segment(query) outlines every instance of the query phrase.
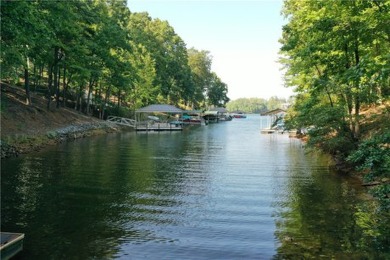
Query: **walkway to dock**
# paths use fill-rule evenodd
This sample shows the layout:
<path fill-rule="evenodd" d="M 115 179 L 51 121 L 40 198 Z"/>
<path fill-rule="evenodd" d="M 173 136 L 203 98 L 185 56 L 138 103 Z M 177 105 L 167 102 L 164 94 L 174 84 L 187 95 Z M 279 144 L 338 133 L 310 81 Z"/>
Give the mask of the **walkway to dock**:
<path fill-rule="evenodd" d="M 109 116 L 107 119 L 107 121 L 112 122 L 117 124 L 131 127 L 136 128 L 136 121 L 132 119 L 120 117 L 113 116 Z"/>

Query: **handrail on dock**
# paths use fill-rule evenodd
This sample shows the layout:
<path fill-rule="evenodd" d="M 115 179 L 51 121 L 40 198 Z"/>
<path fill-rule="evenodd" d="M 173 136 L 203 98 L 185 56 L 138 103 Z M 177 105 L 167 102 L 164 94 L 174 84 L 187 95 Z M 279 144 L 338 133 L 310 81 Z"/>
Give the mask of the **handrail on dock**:
<path fill-rule="evenodd" d="M 120 117 L 114 116 L 109 116 L 107 119 L 107 121 L 115 123 L 121 125 L 123 125 L 135 128 L 136 126 L 136 120 L 127 118 Z"/>

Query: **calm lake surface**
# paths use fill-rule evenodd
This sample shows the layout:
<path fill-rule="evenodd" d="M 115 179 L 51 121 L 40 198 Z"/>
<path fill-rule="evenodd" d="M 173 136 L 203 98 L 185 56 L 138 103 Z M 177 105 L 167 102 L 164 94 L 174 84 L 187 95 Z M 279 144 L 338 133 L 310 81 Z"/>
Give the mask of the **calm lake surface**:
<path fill-rule="evenodd" d="M 299 140 L 290 138 L 286 135 L 260 135 L 261 117 L 250 116 L 246 119 L 234 119 L 230 122 L 193 127 L 182 132 L 168 133 L 140 133 L 128 132 L 90 138 L 62 144 L 38 153 L 1 161 L 1 225 L 3 231 L 22 232 L 26 235 L 24 249 L 17 259 L 319 259 L 384 259 L 389 256 L 388 239 L 382 232 L 386 221 L 375 215 L 376 205 L 364 195 L 364 190 L 357 181 L 329 170 L 327 157 L 305 150 Z"/>

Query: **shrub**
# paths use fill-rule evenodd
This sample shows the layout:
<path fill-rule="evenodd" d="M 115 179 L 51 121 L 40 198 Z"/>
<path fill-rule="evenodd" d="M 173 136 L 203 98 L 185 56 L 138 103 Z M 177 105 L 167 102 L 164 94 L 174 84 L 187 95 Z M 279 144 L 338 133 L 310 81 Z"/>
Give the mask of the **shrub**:
<path fill-rule="evenodd" d="M 48 131 L 50 132 L 46 132 L 48 133 L 46 134 L 49 139 L 53 139 L 57 137 L 57 133 L 54 131 Z"/>
<path fill-rule="evenodd" d="M 366 176 L 366 180 L 372 180 L 376 177 L 390 177 L 390 131 L 373 137 L 369 139 L 362 142 L 355 151 L 351 153 L 347 160 L 355 164 L 356 164 L 356 170 L 363 171 L 365 170 L 369 172 Z"/>

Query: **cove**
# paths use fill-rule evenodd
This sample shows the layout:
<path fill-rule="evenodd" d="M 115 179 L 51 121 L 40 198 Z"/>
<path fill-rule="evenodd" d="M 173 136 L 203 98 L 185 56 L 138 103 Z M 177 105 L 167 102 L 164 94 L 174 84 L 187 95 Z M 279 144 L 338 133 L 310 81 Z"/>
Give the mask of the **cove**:
<path fill-rule="evenodd" d="M 320 154 L 308 152 L 300 141 L 284 135 L 260 135 L 260 116 L 251 115 L 246 118 L 205 126 L 195 126 L 181 132 L 147 133 L 124 132 L 82 139 L 61 144 L 37 153 L 2 161 L 1 186 L 1 231 L 20 232 L 25 233 L 24 250 L 18 255 L 18 259 L 312 259 L 324 258 L 349 259 L 385 259 L 388 255 L 388 239 L 385 235 L 387 220 L 375 215 L 377 204 L 367 197 L 365 191 L 357 180 L 330 170 L 328 157 Z"/>

